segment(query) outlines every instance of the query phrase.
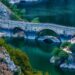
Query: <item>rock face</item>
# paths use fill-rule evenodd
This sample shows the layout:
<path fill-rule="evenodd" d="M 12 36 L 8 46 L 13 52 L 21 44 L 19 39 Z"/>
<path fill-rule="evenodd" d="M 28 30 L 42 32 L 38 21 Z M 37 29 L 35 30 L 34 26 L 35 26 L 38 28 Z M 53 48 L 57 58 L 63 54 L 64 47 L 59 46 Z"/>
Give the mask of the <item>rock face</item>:
<path fill-rule="evenodd" d="M 19 69 L 10 58 L 9 54 L 8 53 L 5 49 L 6 48 L 0 47 L 0 75 L 14 75 L 17 71 L 18 73 L 18 69 Z M 15 74 L 17 75 L 21 74 L 19 73 Z"/>
<path fill-rule="evenodd" d="M 75 59 L 73 55 L 69 55 L 68 60 L 67 58 L 67 62 L 62 63 L 60 66 L 60 68 L 64 70 L 75 71 Z"/>
<path fill-rule="evenodd" d="M 0 3 L 0 19 L 10 19 L 10 15 L 8 11 L 2 3 Z"/>

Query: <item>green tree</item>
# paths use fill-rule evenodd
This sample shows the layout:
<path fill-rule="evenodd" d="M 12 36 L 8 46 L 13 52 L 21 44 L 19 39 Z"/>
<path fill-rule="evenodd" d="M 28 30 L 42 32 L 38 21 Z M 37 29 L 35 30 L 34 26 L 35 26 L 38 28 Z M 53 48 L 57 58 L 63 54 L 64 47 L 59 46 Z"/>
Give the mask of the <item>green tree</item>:
<path fill-rule="evenodd" d="M 54 48 L 51 54 L 53 56 L 58 56 L 59 52 L 60 52 L 60 49 L 58 48 Z"/>
<path fill-rule="evenodd" d="M 68 47 L 72 44 L 69 42 L 64 42 L 66 43 L 62 43 L 61 46 L 63 48 L 67 47 L 68 45 Z"/>
<path fill-rule="evenodd" d="M 0 40 L 0 45 L 4 45 L 5 43 L 5 39 L 4 41 L 1 37 Z"/>
<path fill-rule="evenodd" d="M 52 52 L 52 56 L 56 56 L 62 58 L 67 58 L 68 56 L 68 54 L 66 52 L 59 48 L 55 48 Z"/>

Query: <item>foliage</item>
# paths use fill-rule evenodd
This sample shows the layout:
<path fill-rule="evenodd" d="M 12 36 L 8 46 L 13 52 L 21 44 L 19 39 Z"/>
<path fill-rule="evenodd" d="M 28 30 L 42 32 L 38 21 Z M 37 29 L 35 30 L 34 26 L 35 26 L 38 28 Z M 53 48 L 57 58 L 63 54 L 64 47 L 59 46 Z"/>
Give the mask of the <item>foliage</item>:
<path fill-rule="evenodd" d="M 0 45 L 4 45 L 5 43 L 5 42 L 1 37 L 0 39 Z"/>
<path fill-rule="evenodd" d="M 17 66 L 20 66 L 22 72 L 21 75 L 38 75 L 43 75 L 41 71 L 36 71 L 35 74 L 34 73 L 34 71 L 32 69 L 31 64 L 30 66 L 28 55 L 27 57 L 26 53 L 22 52 L 20 49 L 12 47 L 11 45 L 7 44 L 5 40 L 2 38 L 0 38 L 0 45 L 4 47 L 5 47 L 5 48 L 8 52 L 11 58 Z M 17 74 L 19 72 L 14 73 Z"/>
<path fill-rule="evenodd" d="M 12 16 L 11 14 L 11 18 L 15 19 L 16 20 L 23 20 L 21 16 L 22 15 L 20 10 L 16 8 L 18 7 L 15 5 L 9 4 L 9 0 L 0 0 L 3 4 L 7 6 L 7 8 L 11 10 Z M 15 18 L 13 18 L 13 17 L 14 17 Z"/>
<path fill-rule="evenodd" d="M 62 50 L 62 51 L 59 52 L 58 57 L 63 58 L 67 58 L 68 56 L 68 54 Z"/>
<path fill-rule="evenodd" d="M 35 18 L 30 22 L 36 23 L 39 23 L 40 22 L 38 17 L 37 17 Z"/>
<path fill-rule="evenodd" d="M 55 48 L 52 52 L 52 56 L 57 56 L 61 58 L 67 58 L 68 56 L 68 54 L 66 52 L 59 48 Z"/>
<path fill-rule="evenodd" d="M 25 53 L 24 53 L 20 50 L 11 46 L 11 45 L 5 43 L 5 42 L 1 37 L 0 39 L 0 45 L 4 46 L 9 53 L 11 57 L 11 58 L 17 66 L 20 66 L 22 71 L 24 74 L 24 75 L 28 75 L 26 71 L 30 72 L 31 73 L 32 73 L 32 69 L 30 63 L 29 64 L 29 59 Z"/>
<path fill-rule="evenodd" d="M 72 44 L 69 42 L 64 42 L 66 43 L 62 43 L 61 46 L 63 48 L 67 47 L 68 45 L 68 47 Z"/>
<path fill-rule="evenodd" d="M 58 54 L 60 50 L 58 48 L 54 48 L 54 49 L 51 54 L 53 56 L 58 56 Z"/>

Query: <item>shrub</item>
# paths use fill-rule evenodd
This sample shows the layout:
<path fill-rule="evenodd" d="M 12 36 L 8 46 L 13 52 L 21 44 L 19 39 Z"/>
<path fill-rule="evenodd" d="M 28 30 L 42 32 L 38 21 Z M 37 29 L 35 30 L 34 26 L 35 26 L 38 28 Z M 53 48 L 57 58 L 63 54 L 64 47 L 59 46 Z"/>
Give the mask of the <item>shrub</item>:
<path fill-rule="evenodd" d="M 64 42 L 66 43 L 62 43 L 61 46 L 63 48 L 64 48 L 71 45 L 71 43 L 69 42 Z"/>

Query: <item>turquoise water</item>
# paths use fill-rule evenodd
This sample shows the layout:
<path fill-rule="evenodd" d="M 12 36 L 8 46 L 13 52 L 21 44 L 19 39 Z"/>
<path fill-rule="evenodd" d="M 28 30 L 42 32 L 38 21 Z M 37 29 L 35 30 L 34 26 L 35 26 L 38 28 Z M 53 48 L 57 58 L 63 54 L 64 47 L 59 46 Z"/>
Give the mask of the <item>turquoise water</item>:
<path fill-rule="evenodd" d="M 49 46 L 47 44 L 46 47 L 43 43 L 39 43 L 39 46 L 35 41 L 31 40 L 26 40 L 22 39 L 20 40 L 18 39 L 14 40 L 11 38 L 7 38 L 9 39 L 6 39 L 8 43 L 9 43 L 16 47 L 20 48 L 23 52 L 27 53 L 28 56 L 32 67 L 34 68 L 32 69 L 39 70 L 45 72 L 49 72 L 49 74 L 54 75 L 62 75 L 62 71 L 58 69 L 51 64 L 50 63 L 50 59 L 51 55 L 50 54 L 51 50 Z M 10 39 L 11 39 L 11 40 L 10 41 Z M 18 42 L 18 40 L 19 40 L 19 41 Z"/>
<path fill-rule="evenodd" d="M 33 69 L 40 70 L 44 72 L 48 72 L 52 75 L 63 75 L 61 74 L 66 75 L 71 75 L 69 74 L 65 74 L 64 71 L 63 71 L 60 69 L 59 69 L 51 64 L 50 62 L 51 52 L 53 49 L 52 48 L 56 46 L 53 44 L 52 45 L 43 43 L 44 42 L 38 42 L 34 40 L 27 40 L 23 38 L 15 38 L 9 37 L 11 38 L 6 37 L 8 38 L 5 38 L 7 42 L 8 43 L 15 47 L 19 48 L 28 55 L 30 62 L 33 68 Z"/>
<path fill-rule="evenodd" d="M 49 72 L 50 75 L 74 75 L 75 73 L 67 71 L 66 72 L 63 70 L 62 70 L 59 68 L 50 63 L 51 52 L 52 50 L 52 45 L 48 45 L 41 42 L 37 43 L 37 41 L 31 40 L 26 40 L 22 38 L 16 38 L 18 39 L 14 38 L 16 39 L 10 38 L 5 38 L 7 42 L 8 43 L 15 47 L 19 48 L 28 55 L 29 59 L 30 62 L 33 69 L 42 71 L 43 73 L 48 72 Z M 54 45 L 53 47 L 55 47 Z"/>

